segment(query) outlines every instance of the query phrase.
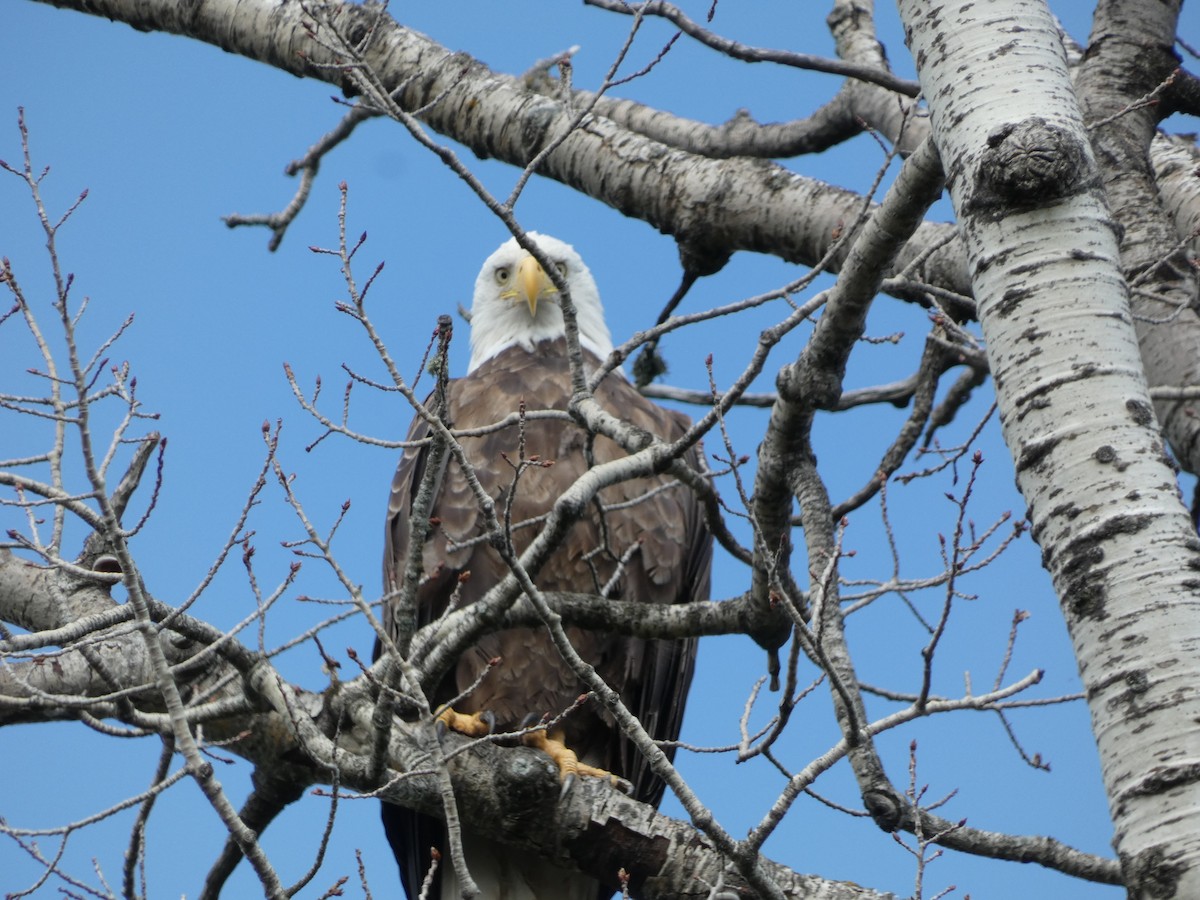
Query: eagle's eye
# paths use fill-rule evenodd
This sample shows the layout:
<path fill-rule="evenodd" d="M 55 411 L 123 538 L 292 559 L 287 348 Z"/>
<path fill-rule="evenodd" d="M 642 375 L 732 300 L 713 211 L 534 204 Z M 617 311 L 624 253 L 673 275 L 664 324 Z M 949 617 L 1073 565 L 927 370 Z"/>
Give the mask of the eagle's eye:
<path fill-rule="evenodd" d="M 510 278 L 511 272 L 510 268 L 506 266 L 502 266 L 497 268 L 496 269 L 494 275 L 495 279 L 499 285 L 503 285 L 507 284 Z"/>
<path fill-rule="evenodd" d="M 562 261 L 555 261 L 554 265 L 557 269 L 560 275 L 566 280 L 568 273 L 568 268 L 566 263 Z"/>

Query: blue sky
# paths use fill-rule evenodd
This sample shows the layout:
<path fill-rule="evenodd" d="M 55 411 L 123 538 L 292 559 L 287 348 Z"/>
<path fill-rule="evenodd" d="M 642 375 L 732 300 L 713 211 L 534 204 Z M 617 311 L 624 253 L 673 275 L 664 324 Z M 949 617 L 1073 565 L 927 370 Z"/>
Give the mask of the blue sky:
<path fill-rule="evenodd" d="M 348 231 L 368 233 L 358 277 L 386 260 L 370 309 L 394 356 L 413 374 L 437 316 L 469 301 L 476 270 L 506 233 L 457 179 L 392 123 L 371 121 L 326 159 L 308 206 L 273 255 L 263 230 L 228 230 L 221 215 L 279 210 L 295 188 L 281 171 L 343 115 L 328 85 L 298 79 L 208 46 L 21 1 L 5 10 L 6 51 L 0 59 L 0 159 L 19 162 L 16 108 L 24 106 L 36 164 L 51 166 L 44 190 L 51 211 L 62 212 L 85 187 L 89 196 L 60 237 L 61 260 L 91 304 L 81 326 L 86 340 L 101 342 L 132 312 L 135 323 L 111 353 L 132 365 L 141 401 L 169 438 L 163 491 L 152 519 L 133 545 L 150 591 L 168 602 L 185 597 L 204 576 L 235 520 L 263 459 L 261 423 L 283 421 L 281 455 L 312 518 L 328 528 L 346 499 L 352 504 L 335 546 L 344 565 L 369 591 L 377 590 L 385 498 L 397 454 L 331 439 L 305 452 L 320 431 L 293 400 L 281 367 L 290 362 L 303 386 L 323 377 L 327 411 L 339 410 L 345 364 L 372 377 L 383 372 L 360 330 L 333 308 L 344 292 L 335 262 L 307 248 L 335 244 L 340 180 L 350 185 Z M 1050 774 L 1023 766 L 995 717 L 969 713 L 896 730 L 879 741 L 890 774 L 904 785 L 909 741 L 919 740 L 919 780 L 934 797 L 958 791 L 941 813 L 988 830 L 1054 835 L 1084 850 L 1107 854 L 1111 830 L 1083 705 L 1020 712 L 1012 720 L 1024 747 L 1052 762 Z M 1036 549 L 1027 538 L 962 588 L 978 598 L 959 603 L 936 668 L 935 691 L 959 694 L 967 672 L 978 692 L 994 679 L 1014 608 L 1030 610 L 1009 674 L 1046 669 L 1035 697 L 1078 691 L 1074 660 Z M 13 827 L 51 827 L 96 811 L 144 789 L 154 768 L 158 743 L 103 737 L 75 724 L 0 729 L 0 756 L 7 764 L 0 813 Z M 679 278 L 673 241 L 554 183 L 534 180 L 516 208 L 522 224 L 573 242 L 596 275 L 617 341 L 652 322 Z M 590 8 L 482 2 L 395 5 L 394 15 L 439 41 L 509 73 L 577 43 L 575 85 L 593 87 L 624 39 L 628 20 Z M 730 62 L 683 39 L 653 73 L 620 93 L 682 115 L 719 123 L 744 106 L 763 122 L 803 116 L 838 89 L 834 77 Z M 766 846 L 769 855 L 800 870 L 908 895 L 915 875 L 911 858 L 870 824 L 804 799 Z M 195 786 L 185 781 L 166 794 L 152 817 L 148 872 L 151 897 L 195 896 L 224 833 Z M 746 638 L 704 640 L 683 740 L 712 746 L 736 741 L 738 715 L 763 667 L 763 654 Z M 919 681 L 923 631 L 895 596 L 850 619 L 849 634 L 863 680 L 911 691 Z M 761 759 L 739 767 L 726 755 L 683 754 L 680 767 L 728 830 L 739 836 L 765 813 L 783 784 Z M 928 893 L 956 884 L 956 896 L 1119 897 L 1119 893 L 1040 870 L 946 853 L 924 875 Z M 887 407 L 819 419 L 818 452 L 835 500 L 866 480 L 905 413 Z M 729 323 L 705 325 L 663 342 L 673 384 L 703 388 L 708 353 L 722 382 L 741 370 L 762 328 L 786 314 L 772 306 Z M 954 509 L 943 494 L 963 490 L 947 476 L 891 490 L 889 501 L 905 576 L 939 572 L 937 534 L 954 528 Z M 714 27 L 747 42 L 828 54 L 824 4 L 721 5 Z M 921 310 L 882 297 L 872 314 L 868 334 L 905 337 L 856 352 L 846 382 L 853 389 L 909 375 L 928 327 Z M 51 281 L 31 202 L 15 177 L 0 176 L 0 245 L 49 326 Z M 344 804 L 323 869 L 304 896 L 316 896 L 341 875 L 355 873 L 354 849 L 361 848 L 378 897 L 396 878 L 372 801 Z M 264 842 L 286 881 L 300 876 L 315 854 L 328 801 L 309 796 L 270 828 Z M 692 291 L 689 310 L 755 295 L 796 278 L 797 268 L 744 253 Z M 268 488 L 252 515 L 258 579 L 268 590 L 283 579 L 293 556 L 279 544 L 301 535 L 277 488 Z M 115 887 L 132 817 L 124 813 L 70 837 L 66 868 L 95 886 L 92 858 Z M 266 645 L 277 645 L 330 613 L 299 596 L 338 599 L 342 592 L 314 561 L 266 621 Z M 978 442 L 986 461 L 970 515 L 982 527 L 1007 510 L 1023 510 L 994 420 Z M 791 162 L 795 170 L 858 190 L 868 186 L 883 156 L 874 141 L 860 137 L 845 151 Z M 852 515 L 844 543 L 857 552 L 843 573 L 850 578 L 886 578 L 892 564 L 876 505 Z M 780 753 L 795 770 L 837 740 L 823 687 L 802 708 Z M 245 572 L 236 560 L 221 572 L 193 612 L 229 626 L 255 608 Z M 361 431 L 401 440 L 411 415 L 400 400 L 356 390 L 353 417 Z M 27 335 L 9 325 L 0 330 L 0 391 L 30 391 L 26 368 L 37 363 Z M 14 843 L 0 839 L 0 888 L 12 892 L 32 885 L 38 872 Z M 0 422 L 0 456 L 13 456 L 45 443 L 40 426 L 8 415 Z M 304 646 L 279 658 L 285 676 L 314 690 L 325 684 L 316 650 Z M 367 627 L 356 620 L 329 631 L 322 642 L 335 655 L 371 647 Z M 464 152 L 463 158 L 491 189 L 506 196 L 517 172 Z M 745 411 L 731 417 L 737 452 L 753 454 L 765 416 Z M 881 27 L 897 72 L 912 75 L 890 6 L 880 3 Z M 843 766 L 816 785 L 826 797 L 857 807 L 857 789 Z M 715 598 L 743 591 L 747 573 L 720 559 L 714 577 Z M 637 69 L 658 52 L 670 31 L 652 22 L 630 56 Z M 990 402 L 984 389 L 943 441 L 963 440 Z M 247 790 L 249 767 L 216 763 L 218 777 L 236 797 Z M 1080 40 L 1088 27 L 1075 2 L 1053 3 Z M 771 359 L 776 367 L 797 353 L 807 332 L 791 336 Z M 243 869 L 227 896 L 252 896 L 255 883 Z M 914 596 L 925 615 L 936 615 L 940 594 Z M 466 367 L 465 329 L 460 329 L 453 368 Z M 1197 11 L 1188 9 L 1183 34 L 1197 36 Z M 24 524 L 0 509 L 4 529 Z M 54 880 L 35 896 L 58 896 Z"/>

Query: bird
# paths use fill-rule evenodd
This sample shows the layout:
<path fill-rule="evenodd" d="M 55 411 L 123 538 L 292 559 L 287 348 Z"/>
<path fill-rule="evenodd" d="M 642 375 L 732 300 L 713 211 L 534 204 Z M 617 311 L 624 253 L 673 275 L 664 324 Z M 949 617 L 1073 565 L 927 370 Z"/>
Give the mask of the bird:
<path fill-rule="evenodd" d="M 627 452 L 604 436 L 592 437 L 567 416 L 538 417 L 536 410 L 566 410 L 573 391 L 563 308 L 558 288 L 535 258 L 511 237 L 486 259 L 476 279 L 470 318 L 470 358 L 466 375 L 447 383 L 443 418 L 456 433 L 479 429 L 525 408 L 525 421 L 457 438 L 480 484 L 500 510 L 510 504 L 514 550 L 519 555 L 537 535 L 540 521 L 563 491 L 591 466 L 624 457 Z M 534 577 L 539 590 L 588 594 L 644 603 L 674 604 L 708 599 L 713 545 L 698 498 L 671 475 L 636 479 L 605 488 Z M 503 734 L 562 714 L 588 690 L 556 650 L 545 627 L 510 629 L 486 635 L 464 653 L 427 698 L 434 710 L 455 700 L 454 716 L 472 717 Z M 417 593 L 416 628 L 438 619 L 451 601 L 464 606 L 481 598 L 509 572 L 495 549 L 483 539 L 485 521 L 463 471 L 451 457 L 440 471 L 422 558 L 423 574 Z M 654 739 L 672 742 L 678 737 L 696 657 L 697 639 L 650 640 L 567 627 L 572 644 L 620 696 Z M 464 861 L 486 899 L 610 898 L 614 888 L 463 828 Z M 582 763 L 630 784 L 633 797 L 657 806 L 665 788 L 606 711 L 593 701 L 581 704 L 558 722 L 550 737 L 561 739 Z M 444 852 L 432 897 L 460 897 L 441 821 L 384 802 L 383 822 L 409 898 L 417 898 L 434 848 Z M 575 311 L 584 364 L 594 372 L 614 349 L 594 277 L 571 244 L 531 231 L 527 234 L 565 280 Z M 411 514 L 430 450 L 427 443 L 404 450 L 391 486 L 385 532 L 384 597 L 395 597 L 402 588 L 412 531 Z M 601 379 L 593 395 L 608 412 L 665 441 L 677 440 L 691 424 L 685 414 L 660 407 L 640 394 L 617 368 Z M 430 425 L 418 415 L 407 438 L 415 443 L 430 434 Z M 514 467 L 522 448 L 532 465 L 514 485 Z M 703 472 L 702 451 L 693 446 L 683 461 Z M 384 600 L 384 628 L 396 630 L 395 610 Z"/>

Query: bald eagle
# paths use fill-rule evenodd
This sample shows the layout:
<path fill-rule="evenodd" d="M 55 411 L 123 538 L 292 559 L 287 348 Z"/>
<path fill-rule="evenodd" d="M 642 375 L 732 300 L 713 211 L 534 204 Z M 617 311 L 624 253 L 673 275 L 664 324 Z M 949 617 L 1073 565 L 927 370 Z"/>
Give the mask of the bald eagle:
<path fill-rule="evenodd" d="M 535 577 L 541 590 L 583 593 L 645 603 L 670 604 L 708 599 L 711 542 L 697 501 L 689 490 L 667 475 L 635 480 L 606 488 Z M 511 238 L 485 261 L 476 281 L 471 318 L 471 354 L 468 373 L 447 386 L 445 417 L 459 433 L 489 425 L 518 410 L 566 410 L 572 393 L 563 312 L 557 289 L 537 261 Z M 517 730 L 525 723 L 566 711 L 586 690 L 540 627 L 513 629 L 487 635 L 465 653 L 428 698 L 433 709 L 456 698 L 457 713 L 486 715 L 499 733 Z M 482 486 L 500 509 L 511 503 L 515 550 L 520 554 L 537 534 L 540 518 L 589 466 L 624 457 L 626 452 L 605 437 L 593 438 L 567 418 L 531 418 L 524 425 L 525 453 L 553 463 L 524 473 L 513 493 L 513 470 L 503 459 L 518 459 L 518 425 L 458 438 Z M 695 660 L 696 640 L 652 641 L 570 627 L 566 630 L 575 648 L 618 693 L 654 738 L 673 741 L 678 735 Z M 462 472 L 452 459 L 440 474 L 431 519 L 437 523 L 426 541 L 417 607 L 418 628 L 442 615 L 456 587 L 463 605 L 476 601 L 508 573 L 489 542 L 471 540 L 484 533 L 485 523 Z M 610 897 L 613 888 L 465 830 L 463 837 L 467 867 L 488 900 Z M 657 805 L 665 789 L 602 707 L 587 702 L 562 719 L 550 736 L 561 739 L 583 762 L 630 781 L 636 798 Z M 613 349 L 595 281 L 573 247 L 552 237 L 529 233 L 567 282 L 576 313 L 585 364 L 593 371 Z M 427 447 L 406 450 L 392 483 L 385 533 L 384 580 L 386 596 L 395 596 L 402 586 L 409 546 L 411 510 L 424 473 Z M 383 821 L 409 897 L 418 896 L 432 848 L 446 849 L 442 822 L 384 803 Z M 616 370 L 601 381 L 594 395 L 609 412 L 668 442 L 677 438 L 689 427 L 687 417 L 650 403 Z M 447 853 L 431 896 L 461 896 Z M 407 434 L 415 442 L 429 434 L 429 426 L 418 416 Z M 393 610 L 385 603 L 385 627 L 395 629 Z M 480 679 L 494 657 L 502 663 Z M 699 469 L 698 451 L 685 459 Z"/>

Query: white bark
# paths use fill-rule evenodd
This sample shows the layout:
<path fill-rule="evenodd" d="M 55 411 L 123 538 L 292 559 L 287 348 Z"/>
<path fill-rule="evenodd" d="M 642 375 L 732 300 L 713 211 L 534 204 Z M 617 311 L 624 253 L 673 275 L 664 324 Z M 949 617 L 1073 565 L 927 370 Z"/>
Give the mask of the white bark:
<path fill-rule="evenodd" d="M 556 180 L 675 237 L 700 263 L 719 266 L 728 253 L 745 250 L 775 254 L 789 261 L 812 266 L 826 254 L 836 233 L 859 213 L 861 196 L 770 163 L 747 159 L 712 160 L 632 133 L 601 117 L 576 130 L 538 166 L 538 175 Z M 362 59 L 386 86 L 404 85 L 397 99 L 406 110 L 422 110 L 419 118 L 435 131 L 459 141 L 479 156 L 524 166 L 573 124 L 581 100 L 572 97 L 569 103 L 529 93 L 522 79 L 493 71 L 384 16 L 378 20 L 374 9 L 356 4 L 331 2 L 320 6 L 333 26 L 357 42 L 372 28 L 376 29 Z M 125 22 L 141 30 L 181 34 L 294 74 L 348 87 L 344 58 L 310 38 L 311 20 L 301 4 L 267 0 L 213 0 L 196 9 L 171 0 L 43 0 L 61 6 Z M 926 248 L 938 246 L 922 263 L 923 278 L 938 283 L 962 284 L 961 251 L 955 246 L 941 246 L 948 226 L 925 222 L 896 261 L 899 270 Z M 842 257 L 839 253 L 829 266 L 836 272 Z"/>
<path fill-rule="evenodd" d="M 1040 0 L 944 5 L 902 0 L 900 6 L 960 222 L 1008 444 L 1033 527 L 1062 603 L 1088 698 L 1126 880 L 1133 896 L 1200 896 L 1200 742 L 1195 723 L 1200 721 L 1200 621 L 1197 541 L 1158 434 L 1140 362 L 1115 236 L 1052 19 Z"/>
<path fill-rule="evenodd" d="M 1130 300 L 1145 368 L 1153 385 L 1183 386 L 1196 384 L 1200 374 L 1195 348 L 1200 342 L 1200 318 L 1190 306 L 1196 301 L 1197 283 L 1192 267 L 1177 248 L 1178 235 L 1162 200 L 1162 187 L 1157 184 L 1148 151 L 1160 117 L 1155 105 L 1146 99 L 1165 88 L 1165 81 L 1179 63 L 1172 46 L 1178 21 L 1180 0 L 1134 5 L 1112 1 L 1096 4 L 1091 47 L 1079 66 L 1076 82 L 1110 211 L 1123 228 L 1120 240 L 1122 265 L 1131 286 Z M 1198 409 L 1194 401 L 1157 402 L 1155 409 L 1165 435 L 1181 463 L 1192 472 L 1200 469 L 1197 457 Z"/>
<path fill-rule="evenodd" d="M 1192 254 L 1200 254 L 1200 179 L 1196 176 L 1200 168 L 1200 154 L 1193 140 L 1159 133 L 1154 138 L 1151 147 L 1151 159 L 1163 205 L 1175 226 L 1175 232 L 1179 239 L 1186 241 Z"/>

